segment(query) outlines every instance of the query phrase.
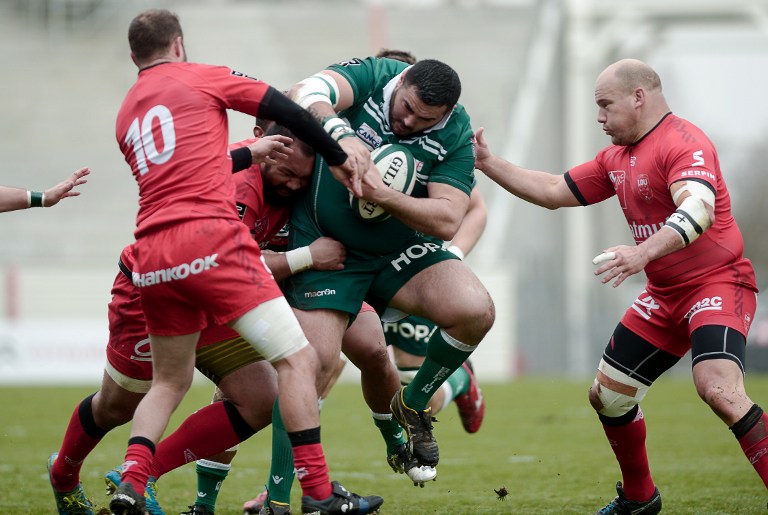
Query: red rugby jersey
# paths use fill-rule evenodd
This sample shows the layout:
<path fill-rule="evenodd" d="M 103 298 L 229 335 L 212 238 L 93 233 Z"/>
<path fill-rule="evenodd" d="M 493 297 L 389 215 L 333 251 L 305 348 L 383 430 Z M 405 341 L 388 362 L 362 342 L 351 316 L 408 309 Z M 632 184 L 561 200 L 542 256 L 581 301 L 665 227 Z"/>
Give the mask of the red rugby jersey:
<path fill-rule="evenodd" d="M 256 116 L 269 85 L 236 72 L 227 67 L 181 62 L 160 64 L 141 70 L 136 82 L 126 95 L 117 117 L 116 139 L 139 185 L 139 209 L 137 219 L 136 238 L 165 224 L 201 218 L 236 218 L 231 160 L 227 151 L 228 139 L 227 109 L 232 109 Z"/>
<path fill-rule="evenodd" d="M 249 229 L 252 235 L 262 249 L 266 247 L 270 241 L 287 222 L 290 215 L 290 206 L 278 206 L 270 204 L 265 201 L 263 179 L 260 167 L 257 163 L 248 168 L 234 175 L 236 191 L 235 195 L 237 210 L 241 220 Z M 254 143 L 257 138 L 253 138 L 229 145 L 229 151 Z"/>
<path fill-rule="evenodd" d="M 669 113 L 647 134 L 637 143 L 627 146 L 611 145 L 600 151 L 594 160 L 575 167 L 567 172 L 565 178 L 571 190 L 582 205 L 595 204 L 615 195 L 618 199 L 636 244 L 640 244 L 663 227 L 666 220 L 676 209 L 669 190 L 671 184 L 677 181 L 692 179 L 706 183 L 716 194 L 714 224 L 689 246 L 648 263 L 645 270 L 649 283 L 660 286 L 670 286 L 706 278 L 712 280 L 718 271 L 727 273 L 728 277 L 751 287 L 757 287 L 751 262 L 743 257 L 743 241 L 741 233 L 731 213 L 730 197 L 720 169 L 719 159 L 713 144 L 701 130 L 688 121 Z"/>

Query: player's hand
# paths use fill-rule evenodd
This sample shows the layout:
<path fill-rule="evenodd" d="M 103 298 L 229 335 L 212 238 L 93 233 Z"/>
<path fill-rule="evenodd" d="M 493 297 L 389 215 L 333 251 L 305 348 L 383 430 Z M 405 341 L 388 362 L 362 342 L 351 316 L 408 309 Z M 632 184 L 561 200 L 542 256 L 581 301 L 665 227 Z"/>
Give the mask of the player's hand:
<path fill-rule="evenodd" d="M 341 182 L 354 195 L 358 197 L 362 196 L 362 183 L 365 182 L 370 186 L 376 188 L 368 175 L 374 166 L 370 156 L 370 152 L 361 141 L 354 137 L 340 139 L 339 144 L 347 155 L 347 160 L 341 165 L 337 167 L 331 167 L 331 171 L 335 178 Z"/>
<path fill-rule="evenodd" d="M 270 135 L 261 138 L 248 146 L 251 153 L 253 164 L 275 164 L 279 161 L 287 159 L 294 151 L 289 145 L 293 142 L 292 138 L 282 135 Z"/>
<path fill-rule="evenodd" d="M 475 163 L 475 168 L 482 170 L 485 160 L 493 156 L 493 155 L 484 137 L 484 128 L 480 126 L 474 135 L 476 156 Z"/>
<path fill-rule="evenodd" d="M 90 174 L 90 168 L 84 167 L 74 172 L 70 177 L 53 187 L 45 190 L 44 207 L 50 207 L 55 205 L 62 199 L 69 197 L 79 196 L 80 192 L 74 189 L 78 186 L 87 183 L 86 176 Z"/>
<path fill-rule="evenodd" d="M 606 275 L 602 277 L 601 282 L 605 284 L 615 279 L 612 287 L 616 288 L 628 277 L 635 274 L 644 269 L 649 261 L 648 257 L 643 249 L 637 246 L 628 246 L 620 245 L 606 249 L 592 260 L 593 264 L 599 267 L 593 272 L 597 277 L 605 273 Z"/>
<path fill-rule="evenodd" d="M 309 246 L 312 257 L 312 268 L 315 270 L 342 270 L 344 267 L 344 261 L 346 257 L 346 249 L 344 245 L 338 241 L 328 237 L 320 237 L 311 243 Z"/>

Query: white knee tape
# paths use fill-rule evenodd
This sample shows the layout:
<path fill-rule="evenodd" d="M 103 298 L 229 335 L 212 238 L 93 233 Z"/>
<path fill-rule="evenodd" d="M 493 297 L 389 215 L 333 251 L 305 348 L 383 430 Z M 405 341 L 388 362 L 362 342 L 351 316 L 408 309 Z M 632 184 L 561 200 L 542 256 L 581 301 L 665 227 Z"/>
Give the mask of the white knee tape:
<path fill-rule="evenodd" d="M 644 398 L 649 387 L 630 377 L 607 363 L 603 360 L 601 360 L 598 370 L 608 378 L 612 380 L 610 385 L 603 384 L 596 379 L 593 384 L 593 388 L 597 391 L 598 397 L 603 407 L 599 413 L 605 416 L 614 418 L 622 416 L 627 413 Z M 616 390 L 609 388 L 614 387 Z"/>
<path fill-rule="evenodd" d="M 230 325 L 238 333 L 269 362 L 274 362 L 283 359 L 300 350 L 309 344 L 292 310 L 284 297 L 278 297 L 260 305 L 245 314 Z"/>

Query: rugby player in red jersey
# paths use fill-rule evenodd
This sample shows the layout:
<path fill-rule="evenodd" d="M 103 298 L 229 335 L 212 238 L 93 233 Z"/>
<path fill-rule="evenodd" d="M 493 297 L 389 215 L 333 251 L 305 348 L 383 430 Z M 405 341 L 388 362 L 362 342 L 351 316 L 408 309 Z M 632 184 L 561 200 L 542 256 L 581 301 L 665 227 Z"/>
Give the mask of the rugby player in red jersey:
<path fill-rule="evenodd" d="M 109 430 L 130 421 L 138 404 L 150 387 L 152 380 L 152 359 L 145 321 L 140 302 L 140 290 L 131 283 L 134 262 L 131 245 L 122 252 L 109 306 L 110 339 L 107 348 L 107 361 L 100 391 L 84 399 L 75 409 L 67 428 L 61 448 L 49 461 L 50 476 L 59 511 L 65 513 L 93 513 L 79 482 L 79 469 L 87 456 Z M 173 435 L 159 444 L 151 472 L 154 478 L 189 461 L 188 456 L 204 456 L 248 437 L 271 421 L 272 406 L 277 390 L 273 368 L 230 328 L 206 329 L 198 342 L 196 363 L 199 369 L 227 392 L 229 398 L 227 402 L 205 407 L 191 415 Z M 269 135 L 254 142 L 250 139 L 232 146 L 233 172 L 251 163 L 270 162 L 263 165 L 255 165 L 235 176 L 238 209 L 240 216 L 255 238 L 268 240 L 287 219 L 289 199 L 308 183 L 314 163 L 314 149 L 291 138 L 292 134 L 280 126 L 273 126 Z M 329 237 L 313 242 L 309 249 L 313 269 L 338 268 L 344 260 L 344 247 Z M 265 258 L 277 278 L 292 274 L 285 254 L 266 253 Z M 154 490 L 147 494 L 147 507 L 151 514 L 161 512 L 154 497 Z M 113 483 L 121 483 L 112 471 L 107 478 Z M 255 135 L 261 135 L 261 127 L 254 128 Z"/>
<path fill-rule="evenodd" d="M 596 513 L 603 515 L 633 513 L 647 515 L 661 512 L 661 498 L 650 473 L 646 449 L 646 425 L 639 404 L 654 381 L 691 350 L 693 380 L 699 395 L 729 427 L 764 483 L 768 484 L 768 415 L 746 395 L 743 378 L 746 338 L 756 307 L 756 280 L 751 262 L 743 257 L 743 238 L 731 212 L 730 199 L 714 145 L 698 127 L 672 113 L 663 95 L 660 78 L 650 66 L 640 61 L 628 59 L 611 64 L 597 78 L 595 89 L 597 119 L 612 142 L 592 160 L 559 175 L 524 169 L 492 154 L 483 137 L 483 129 L 477 130 L 477 167 L 498 184 L 524 200 L 550 209 L 594 204 L 616 195 L 635 239 L 636 246 L 617 245 L 606 249 L 593 260 L 596 275 L 616 287 L 630 276 L 645 270 L 647 285 L 617 325 L 604 352 L 589 395 L 620 466 L 623 481 L 617 484 L 618 496 Z"/>
<path fill-rule="evenodd" d="M 234 188 L 227 151 L 227 108 L 276 121 L 317 150 L 332 167 L 333 176 L 358 195 L 362 192 L 361 181 L 370 166 L 370 160 L 349 159 L 342 149 L 305 110 L 267 84 L 225 67 L 188 63 L 178 16 L 168 11 L 152 9 L 141 13 L 131 21 L 128 33 L 132 59 L 139 69 L 138 79 L 127 94 L 117 116 L 116 138 L 139 186 L 139 209 L 135 234 L 133 284 L 139 288 L 153 354 L 153 383 L 135 412 L 124 463 L 121 484 L 109 505 L 114 514 L 142 513 L 144 492 L 156 444 L 165 430 L 169 418 L 190 386 L 193 375 L 196 345 L 202 329 L 211 322 L 229 325 L 277 369 L 280 409 L 293 446 L 296 465 L 307 470 L 300 480 L 308 504 L 316 505 L 328 513 L 335 513 L 341 504 L 374 509 L 383 502 L 380 497 L 361 498 L 330 481 L 320 439 L 320 425 L 314 376 L 319 361 L 263 260 L 259 248 L 238 218 L 233 201 Z"/>

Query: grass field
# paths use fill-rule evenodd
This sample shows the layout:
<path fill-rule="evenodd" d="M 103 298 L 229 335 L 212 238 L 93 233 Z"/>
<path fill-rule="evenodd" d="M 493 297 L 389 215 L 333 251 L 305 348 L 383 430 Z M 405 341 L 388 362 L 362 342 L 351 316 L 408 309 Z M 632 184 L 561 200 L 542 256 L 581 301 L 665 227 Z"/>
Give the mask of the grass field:
<path fill-rule="evenodd" d="M 537 378 L 483 386 L 488 405 L 484 425 L 479 433 L 470 436 L 462 431 L 454 405 L 438 416 L 436 431 L 441 453 L 438 480 L 421 489 L 413 487 L 404 476 L 391 473 L 384 460 L 384 446 L 363 403 L 359 388 L 353 384 L 338 384 L 323 410 L 323 440 L 333 477 L 357 492 L 384 496 L 383 514 L 591 514 L 615 495 L 614 484 L 620 477 L 611 450 L 585 397 L 590 380 L 572 381 Z M 765 514 L 768 497 L 764 487 L 727 429 L 698 398 L 689 378 L 673 378 L 658 381 L 644 402 L 651 465 L 668 514 Z M 0 388 L 0 514 L 43 514 L 56 513 L 45 467 L 47 456 L 57 449 L 73 406 L 94 388 L 4 388 Z M 267 475 L 270 446 L 268 430 L 243 444 L 219 498 L 218 514 L 240 514 L 242 502 L 259 492 Z M 83 483 L 89 496 L 99 505 L 105 505 L 102 474 L 122 460 L 128 432 L 126 426 L 109 434 L 87 460 L 83 469 Z M 159 483 L 159 500 L 168 514 L 176 514 L 194 500 L 196 485 L 192 464 L 164 476 Z M 211 386 L 195 385 L 171 422 L 176 426 L 184 415 L 209 401 Z M 768 406 L 768 376 L 749 375 L 747 383 L 751 398 Z M 494 490 L 503 486 L 510 492 L 505 501 L 498 501 Z M 294 513 L 300 511 L 297 486 L 294 490 Z"/>

